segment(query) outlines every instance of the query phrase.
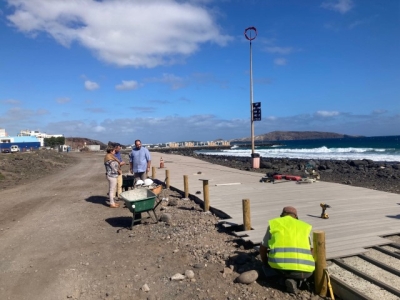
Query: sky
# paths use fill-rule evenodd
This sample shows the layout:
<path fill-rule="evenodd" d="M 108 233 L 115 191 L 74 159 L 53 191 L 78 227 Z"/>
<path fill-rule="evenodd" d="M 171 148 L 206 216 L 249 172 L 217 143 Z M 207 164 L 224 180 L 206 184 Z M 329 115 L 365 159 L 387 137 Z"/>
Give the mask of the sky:
<path fill-rule="evenodd" d="M 251 136 L 251 102 L 261 102 L 262 120 L 254 122 L 254 135 L 276 131 L 319 131 L 368 136 L 400 135 L 400 1 L 396 0 L 94 0 L 0 0 L 0 125 L 11 137 L 23 130 L 37 130 L 50 134 L 62 134 L 66 137 L 79 137 L 130 144 L 139 138 L 144 143 L 226 140 Z"/>

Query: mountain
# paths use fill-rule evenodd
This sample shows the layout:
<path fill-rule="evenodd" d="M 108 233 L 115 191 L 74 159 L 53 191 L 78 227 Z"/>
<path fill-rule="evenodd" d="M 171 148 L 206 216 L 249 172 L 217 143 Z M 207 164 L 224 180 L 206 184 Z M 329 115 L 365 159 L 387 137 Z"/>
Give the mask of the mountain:
<path fill-rule="evenodd" d="M 85 145 L 100 145 L 101 150 L 106 149 L 107 145 L 97 140 L 87 139 L 89 138 L 72 137 L 68 137 L 66 138 L 65 139 L 65 144 L 70 146 L 74 149 L 78 148 L 82 148 Z"/>
<path fill-rule="evenodd" d="M 274 141 L 295 140 L 321 139 L 347 138 L 356 137 L 359 136 L 353 136 L 342 134 L 328 132 L 306 131 L 275 131 L 255 136 L 254 135 L 254 140 L 259 142 L 266 141 Z M 251 142 L 251 137 L 246 138 L 242 138 L 230 140 L 230 142 Z"/>

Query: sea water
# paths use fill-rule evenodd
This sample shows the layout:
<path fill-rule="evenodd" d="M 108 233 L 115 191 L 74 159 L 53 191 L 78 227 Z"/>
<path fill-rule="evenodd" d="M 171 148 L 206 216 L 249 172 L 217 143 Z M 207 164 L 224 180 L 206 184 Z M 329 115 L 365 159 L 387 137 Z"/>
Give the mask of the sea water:
<path fill-rule="evenodd" d="M 366 137 L 348 138 L 326 139 L 300 140 L 286 141 L 271 141 L 272 146 L 258 146 L 255 142 L 255 150 L 261 157 L 278 158 L 318 159 L 329 160 L 358 160 L 367 159 L 375 161 L 400 162 L 400 136 L 379 136 L 375 137 Z M 238 148 L 223 150 L 214 150 L 216 151 L 202 150 L 196 152 L 208 155 L 218 155 L 251 157 L 251 148 L 247 147 L 241 147 L 239 143 Z"/>

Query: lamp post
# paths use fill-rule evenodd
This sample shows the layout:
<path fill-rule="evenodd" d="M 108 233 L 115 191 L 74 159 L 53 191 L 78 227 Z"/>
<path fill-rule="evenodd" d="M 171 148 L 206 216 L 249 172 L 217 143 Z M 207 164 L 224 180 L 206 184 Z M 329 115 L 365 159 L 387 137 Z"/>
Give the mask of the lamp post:
<path fill-rule="evenodd" d="M 257 31 L 255 27 L 248 27 L 247 29 L 246 27 L 244 34 L 247 40 L 249 40 L 250 44 L 250 105 L 251 127 L 251 155 L 252 167 L 255 168 L 259 168 L 260 162 L 259 154 L 254 151 L 255 148 L 254 143 L 254 128 L 253 95 L 253 88 L 252 55 L 252 40 L 254 40 L 255 39 L 257 35 Z"/>

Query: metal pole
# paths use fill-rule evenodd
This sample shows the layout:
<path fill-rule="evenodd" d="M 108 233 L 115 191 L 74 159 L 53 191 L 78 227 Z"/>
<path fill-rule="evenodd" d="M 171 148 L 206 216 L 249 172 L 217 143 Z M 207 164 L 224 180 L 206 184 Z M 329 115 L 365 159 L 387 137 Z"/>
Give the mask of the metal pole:
<path fill-rule="evenodd" d="M 252 43 L 250 39 L 250 105 L 251 123 L 251 148 L 252 152 L 250 153 L 254 154 L 254 128 L 253 109 L 253 88 L 252 61 Z"/>
<path fill-rule="evenodd" d="M 250 110 L 251 118 L 250 116 L 251 122 L 251 136 L 252 164 L 254 164 L 253 162 L 254 148 L 255 148 L 254 143 L 254 128 L 253 107 L 253 81 L 252 60 L 252 40 L 256 39 L 257 33 L 257 29 L 254 27 L 249 27 L 245 30 L 244 34 L 247 40 L 249 40 L 250 44 Z M 251 35 L 254 30 L 254 36 Z M 249 30 L 249 36 L 247 33 Z"/>

